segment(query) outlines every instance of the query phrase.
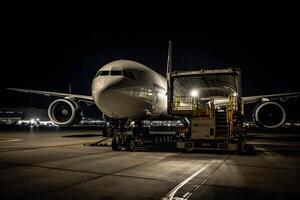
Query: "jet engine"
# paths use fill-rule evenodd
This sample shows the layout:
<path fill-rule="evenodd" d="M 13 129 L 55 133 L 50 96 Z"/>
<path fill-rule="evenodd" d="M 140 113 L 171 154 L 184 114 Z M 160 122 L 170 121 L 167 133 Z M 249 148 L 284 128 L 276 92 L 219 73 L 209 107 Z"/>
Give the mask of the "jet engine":
<path fill-rule="evenodd" d="M 284 108 L 278 103 L 270 101 L 266 101 L 268 102 L 263 102 L 257 105 L 255 109 L 254 108 L 253 117 L 254 121 L 258 126 L 269 129 L 274 129 L 279 127 L 285 122 L 286 118 L 286 112 Z"/>
<path fill-rule="evenodd" d="M 73 124 L 80 121 L 82 116 L 78 105 L 76 102 L 63 99 L 59 99 L 54 101 L 50 104 L 50 105 L 48 109 L 48 115 L 51 121 L 56 124 L 59 125 L 68 125 Z"/>

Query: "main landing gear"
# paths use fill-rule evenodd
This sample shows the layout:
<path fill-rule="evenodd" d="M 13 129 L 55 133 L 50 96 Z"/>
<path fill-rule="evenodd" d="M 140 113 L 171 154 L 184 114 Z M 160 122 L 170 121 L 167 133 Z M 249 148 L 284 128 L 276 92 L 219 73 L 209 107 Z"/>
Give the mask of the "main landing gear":
<path fill-rule="evenodd" d="M 149 128 L 144 127 L 142 122 L 138 120 L 135 124 L 137 125 L 132 129 L 132 134 L 128 133 L 125 128 L 128 123 L 128 119 L 121 119 L 119 120 L 112 120 L 111 127 L 111 128 L 113 132 L 112 140 L 112 144 L 111 146 L 113 151 L 119 151 L 123 149 L 124 148 L 128 151 L 132 151 L 142 144 L 142 142 L 141 138 L 147 135 L 149 135 Z"/>

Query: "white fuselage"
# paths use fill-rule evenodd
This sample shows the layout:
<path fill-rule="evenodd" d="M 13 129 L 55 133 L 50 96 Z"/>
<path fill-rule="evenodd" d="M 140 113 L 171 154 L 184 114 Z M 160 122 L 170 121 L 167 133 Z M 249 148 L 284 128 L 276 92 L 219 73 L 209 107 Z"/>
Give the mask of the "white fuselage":
<path fill-rule="evenodd" d="M 96 74 L 92 84 L 92 96 L 96 105 L 103 113 L 109 117 L 118 119 L 127 118 L 134 120 L 141 119 L 151 118 L 166 115 L 167 113 L 167 83 L 166 78 L 147 67 L 137 62 L 126 60 L 117 60 L 109 63 L 103 66 Z"/>

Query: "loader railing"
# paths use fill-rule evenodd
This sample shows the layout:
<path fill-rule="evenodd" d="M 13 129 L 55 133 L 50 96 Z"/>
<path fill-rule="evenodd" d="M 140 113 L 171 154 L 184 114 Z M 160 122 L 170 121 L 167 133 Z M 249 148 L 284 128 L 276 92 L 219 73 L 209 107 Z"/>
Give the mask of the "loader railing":
<path fill-rule="evenodd" d="M 233 95 L 230 95 L 228 98 L 228 103 L 226 108 L 227 116 L 228 130 L 228 134 L 231 136 L 234 130 L 234 121 L 235 115 L 239 114 L 243 115 L 244 113 L 244 102 L 243 98 L 240 98 Z"/>
<path fill-rule="evenodd" d="M 201 99 L 196 97 L 186 96 L 175 96 L 173 99 L 172 107 L 173 113 L 188 113 L 195 117 L 196 116 L 208 116 L 212 117 L 216 114 L 215 113 L 214 99 L 212 98 Z"/>

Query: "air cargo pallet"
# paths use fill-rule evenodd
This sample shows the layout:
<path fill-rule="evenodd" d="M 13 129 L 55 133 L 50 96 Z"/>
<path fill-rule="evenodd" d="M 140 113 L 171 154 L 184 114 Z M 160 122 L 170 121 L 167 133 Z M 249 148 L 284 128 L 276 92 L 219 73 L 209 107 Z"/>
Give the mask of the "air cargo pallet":
<path fill-rule="evenodd" d="M 237 152 L 241 152 L 241 153 L 245 151 L 246 139 L 240 140 L 236 139 L 238 140 L 182 140 L 177 141 L 176 144 L 177 149 L 182 150 L 192 151 L 193 150 L 215 150 L 226 151 Z"/>

